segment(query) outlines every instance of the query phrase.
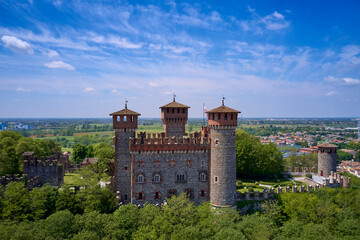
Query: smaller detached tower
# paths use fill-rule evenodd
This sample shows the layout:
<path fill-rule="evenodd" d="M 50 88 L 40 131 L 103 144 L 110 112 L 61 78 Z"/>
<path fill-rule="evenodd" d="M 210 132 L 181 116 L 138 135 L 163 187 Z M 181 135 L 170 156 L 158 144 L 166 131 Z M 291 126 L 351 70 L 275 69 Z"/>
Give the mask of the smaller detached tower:
<path fill-rule="evenodd" d="M 188 119 L 188 110 L 190 107 L 179 103 L 175 101 L 175 94 L 172 102 L 161 107 L 160 106 L 161 112 L 161 117 L 164 125 L 164 129 L 166 137 L 183 137 L 185 134 L 185 126 Z"/>
<path fill-rule="evenodd" d="M 333 144 L 327 143 L 322 144 L 318 145 L 318 175 L 321 176 L 328 178 L 331 173 L 331 171 L 336 172 L 337 160 L 336 162 L 337 157 L 336 155 L 338 146 Z"/>
<path fill-rule="evenodd" d="M 229 108 L 224 105 L 224 97 L 221 106 L 217 108 L 207 111 L 208 117 L 208 125 L 210 129 L 211 143 L 210 170 L 210 202 L 213 207 L 233 207 L 236 203 L 236 151 L 235 147 L 236 143 L 235 129 L 237 128 L 237 118 L 239 111 Z"/>
<path fill-rule="evenodd" d="M 127 100 L 125 103 L 125 108 L 119 111 L 110 114 L 113 118 L 113 128 L 115 132 L 115 151 L 114 174 L 114 187 L 116 191 L 120 196 L 121 200 L 126 203 L 131 201 L 131 157 L 129 147 L 129 139 L 135 137 L 135 132 L 137 128 L 138 118 L 140 114 L 131 110 L 127 109 Z"/>

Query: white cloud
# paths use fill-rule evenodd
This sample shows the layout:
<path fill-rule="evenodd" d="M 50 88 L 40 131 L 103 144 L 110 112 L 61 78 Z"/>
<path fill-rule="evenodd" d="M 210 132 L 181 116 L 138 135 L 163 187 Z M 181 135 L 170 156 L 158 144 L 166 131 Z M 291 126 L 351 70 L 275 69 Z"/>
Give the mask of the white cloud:
<path fill-rule="evenodd" d="M 284 19 L 284 15 L 281 14 L 275 11 L 272 15 L 276 18 L 280 19 Z"/>
<path fill-rule="evenodd" d="M 255 33 L 260 34 L 263 32 L 263 29 L 265 25 L 265 29 L 274 31 L 288 28 L 290 25 L 290 21 L 286 20 L 284 15 L 276 11 L 273 13 L 262 17 L 256 14 L 254 14 L 255 18 L 251 20 L 243 20 L 238 22 L 240 26 L 244 31 L 248 31 L 250 30 Z"/>
<path fill-rule="evenodd" d="M 75 68 L 71 65 L 67 63 L 62 62 L 64 61 L 58 60 L 60 61 L 53 61 L 49 63 L 45 63 L 44 65 L 49 68 L 59 69 L 70 70 L 75 70 Z"/>
<path fill-rule="evenodd" d="M 115 88 L 114 90 L 113 88 L 112 93 L 117 93 L 118 92 Z"/>
<path fill-rule="evenodd" d="M 252 8 L 248 5 L 247 7 L 249 12 L 255 12 L 257 10 L 253 8 Z"/>
<path fill-rule="evenodd" d="M 82 91 L 87 92 L 94 92 L 95 90 L 95 89 L 91 87 L 87 87 Z"/>
<path fill-rule="evenodd" d="M 352 78 L 336 78 L 332 76 L 329 76 L 324 78 L 325 81 L 330 82 L 337 83 L 345 85 L 356 85 L 360 84 L 360 80 Z"/>
<path fill-rule="evenodd" d="M 158 87 L 159 85 L 159 84 L 154 82 L 150 82 L 148 85 L 151 87 Z"/>
<path fill-rule="evenodd" d="M 16 91 L 21 92 L 29 92 L 32 90 L 24 88 L 20 87 L 19 86 L 16 90 Z"/>
<path fill-rule="evenodd" d="M 329 96 L 337 95 L 337 92 L 335 91 L 330 91 L 324 95 Z"/>
<path fill-rule="evenodd" d="M 170 91 L 166 91 L 165 90 L 164 95 L 171 95 L 174 94 Z"/>
<path fill-rule="evenodd" d="M 45 52 L 45 55 L 52 58 L 59 57 L 59 56 L 58 52 L 57 52 L 53 50 L 47 50 L 49 51 Z"/>
<path fill-rule="evenodd" d="M 12 36 L 8 36 L 4 35 L 1 39 L 6 47 L 9 48 L 15 52 L 25 53 L 32 54 L 34 53 L 33 49 L 31 48 L 30 44 L 24 41 Z"/>
<path fill-rule="evenodd" d="M 131 49 L 138 49 L 142 47 L 142 44 L 137 44 L 129 42 L 127 39 L 118 37 L 111 37 L 108 39 L 108 43 L 113 44 L 118 47 L 122 48 Z"/>

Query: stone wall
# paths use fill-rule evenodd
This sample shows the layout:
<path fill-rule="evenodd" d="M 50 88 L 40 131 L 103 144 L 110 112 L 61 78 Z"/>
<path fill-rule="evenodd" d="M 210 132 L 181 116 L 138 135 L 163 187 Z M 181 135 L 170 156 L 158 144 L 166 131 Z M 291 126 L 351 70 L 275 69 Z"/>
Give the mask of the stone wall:
<path fill-rule="evenodd" d="M 336 172 L 336 165 L 337 167 L 336 158 L 336 152 L 331 153 L 325 152 L 320 152 L 319 150 L 318 157 L 318 174 L 321 176 L 329 176 L 331 172 L 332 171 Z M 335 150 L 334 148 L 333 150 Z"/>
<path fill-rule="evenodd" d="M 45 158 L 43 157 L 39 159 L 33 154 L 24 154 L 23 170 L 28 179 L 33 179 L 37 177 L 39 178 L 39 186 L 43 185 L 48 182 L 50 185 L 59 187 L 63 184 L 65 169 L 63 161 L 64 159 L 62 155 L 56 155 Z"/>
<path fill-rule="evenodd" d="M 198 150 L 196 151 L 163 151 L 159 153 L 155 152 L 133 152 L 132 155 L 133 168 L 132 191 L 132 202 L 139 204 L 146 202 L 155 203 L 153 204 L 161 203 L 172 194 L 178 194 L 182 192 L 187 192 L 195 204 L 209 200 L 209 168 L 210 150 Z M 155 174 L 160 175 L 160 182 L 156 182 L 154 178 Z M 184 174 L 184 179 L 178 179 L 178 174 Z M 205 178 L 202 182 L 200 178 L 200 174 L 205 174 Z M 143 176 L 143 182 L 139 182 L 139 175 Z M 141 192 L 141 199 L 139 199 L 139 195 Z"/>
<path fill-rule="evenodd" d="M 235 130 L 235 126 L 214 126 L 210 127 L 211 145 L 211 166 L 210 171 L 211 175 L 210 182 L 210 203 L 214 206 L 234 206 L 236 202 L 236 167 Z"/>

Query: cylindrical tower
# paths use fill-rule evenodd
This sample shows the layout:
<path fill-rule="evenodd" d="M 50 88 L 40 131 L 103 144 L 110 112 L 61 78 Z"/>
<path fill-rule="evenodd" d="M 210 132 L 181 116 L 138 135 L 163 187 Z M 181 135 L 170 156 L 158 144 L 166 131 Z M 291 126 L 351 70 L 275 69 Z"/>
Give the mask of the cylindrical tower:
<path fill-rule="evenodd" d="M 322 144 L 318 145 L 318 175 L 321 176 L 325 177 L 329 177 L 331 171 L 336 172 L 337 160 L 336 162 L 337 157 L 336 152 L 337 154 L 337 148 L 338 146 L 333 144 L 327 143 Z"/>
<path fill-rule="evenodd" d="M 113 117 L 113 128 L 115 131 L 115 139 L 114 143 L 115 147 L 114 175 L 114 186 L 116 191 L 120 196 L 121 200 L 126 203 L 131 201 L 131 157 L 129 147 L 129 139 L 135 137 L 135 132 L 137 128 L 138 116 L 141 114 L 128 109 L 126 102 L 125 108 L 109 115 Z"/>
<path fill-rule="evenodd" d="M 235 130 L 237 126 L 237 116 L 240 112 L 225 106 L 223 98 L 222 106 L 211 110 L 207 111 L 208 117 L 208 125 L 210 129 L 211 144 L 210 175 L 210 203 L 215 207 L 230 207 L 235 206 L 236 202 L 236 154 L 235 143 L 236 139 L 235 134 Z"/>
<path fill-rule="evenodd" d="M 188 108 L 191 108 L 190 107 L 179 103 L 175 101 L 175 97 L 174 95 L 173 101 L 174 102 L 172 102 L 161 107 L 160 106 L 161 112 L 161 117 L 164 125 L 164 129 L 166 137 L 183 137 L 185 134 L 185 126 L 188 119 Z"/>

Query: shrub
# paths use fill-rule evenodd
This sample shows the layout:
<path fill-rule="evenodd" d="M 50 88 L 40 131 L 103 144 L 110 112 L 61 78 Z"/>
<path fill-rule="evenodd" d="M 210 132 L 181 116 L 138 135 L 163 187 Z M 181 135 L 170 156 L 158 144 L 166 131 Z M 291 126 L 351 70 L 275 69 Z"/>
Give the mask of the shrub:
<path fill-rule="evenodd" d="M 254 188 L 253 187 L 249 187 L 247 188 L 250 192 L 254 192 Z"/>
<path fill-rule="evenodd" d="M 309 173 L 307 174 L 306 175 L 307 178 L 312 178 L 312 174 Z"/>

